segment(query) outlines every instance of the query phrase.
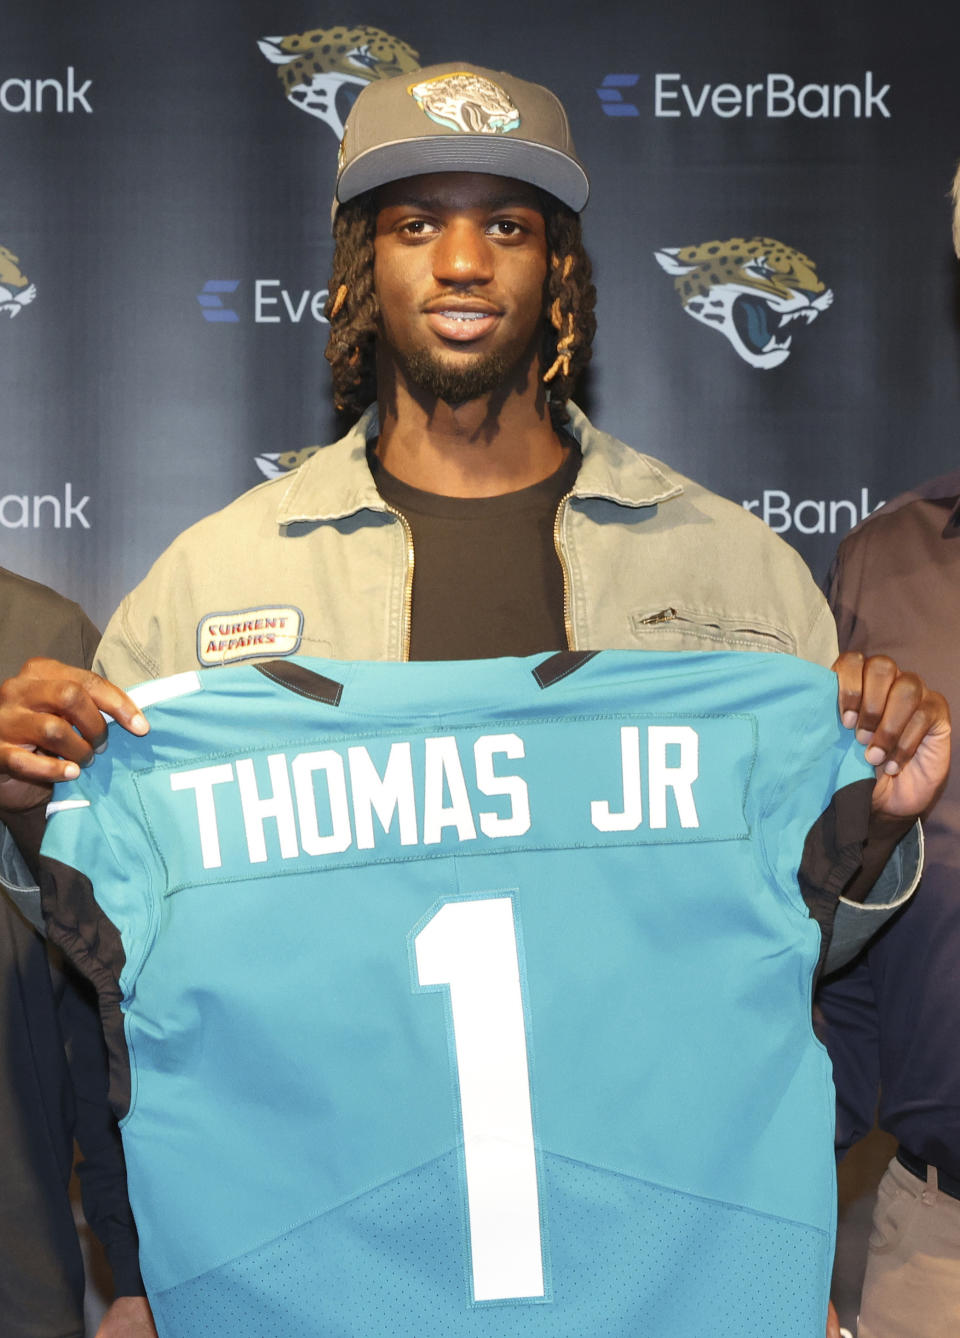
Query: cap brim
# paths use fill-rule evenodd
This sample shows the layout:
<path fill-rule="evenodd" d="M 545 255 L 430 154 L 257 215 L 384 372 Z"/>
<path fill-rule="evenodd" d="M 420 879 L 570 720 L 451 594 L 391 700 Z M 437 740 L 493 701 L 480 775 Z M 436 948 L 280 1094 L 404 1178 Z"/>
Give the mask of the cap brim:
<path fill-rule="evenodd" d="M 432 172 L 471 171 L 516 178 L 549 192 L 574 211 L 579 213 L 587 203 L 590 186 L 584 169 L 571 157 L 546 145 L 505 135 L 435 135 L 405 139 L 378 145 L 360 154 L 345 167 L 337 186 L 337 203 L 345 203 L 359 195 L 395 180 Z"/>

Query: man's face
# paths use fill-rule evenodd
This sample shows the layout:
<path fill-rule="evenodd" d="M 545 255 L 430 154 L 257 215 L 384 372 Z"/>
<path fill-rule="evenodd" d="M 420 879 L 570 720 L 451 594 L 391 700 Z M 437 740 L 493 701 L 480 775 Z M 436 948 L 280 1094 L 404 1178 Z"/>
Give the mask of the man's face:
<path fill-rule="evenodd" d="M 487 393 L 514 379 L 519 387 L 527 384 L 531 368 L 538 368 L 547 255 L 544 219 L 535 189 L 517 180 L 479 173 L 439 173 L 406 178 L 383 187 L 377 194 L 374 282 L 380 309 L 379 357 L 391 360 L 410 383 L 449 403 L 460 403 Z"/>

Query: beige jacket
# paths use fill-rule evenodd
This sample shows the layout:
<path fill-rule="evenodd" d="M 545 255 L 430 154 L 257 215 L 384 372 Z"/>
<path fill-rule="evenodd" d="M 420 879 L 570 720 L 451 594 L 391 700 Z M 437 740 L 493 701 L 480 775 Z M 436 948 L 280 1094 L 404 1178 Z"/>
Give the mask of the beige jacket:
<path fill-rule="evenodd" d="M 373 407 L 342 440 L 322 448 L 292 475 L 265 482 L 181 534 L 112 617 L 98 652 L 96 670 L 121 686 L 202 666 L 300 653 L 340 659 L 397 659 L 407 657 L 414 559 L 406 521 L 380 498 L 365 460 L 366 440 L 379 432 Z M 566 622 L 570 647 L 585 649 L 784 651 L 829 666 L 838 652 L 833 617 L 801 558 L 759 519 L 594 427 L 571 405 L 571 430 L 580 443 L 584 458 L 575 486 L 559 507 L 554 537 L 564 570 Z M 864 907 L 841 900 L 827 969 L 845 962 L 915 888 L 921 862 L 918 826 L 896 851 Z"/>
<path fill-rule="evenodd" d="M 341 659 L 406 659 L 415 560 L 405 521 L 381 499 L 366 463 L 365 443 L 378 432 L 376 409 L 370 408 L 346 437 L 321 449 L 294 473 L 262 484 L 181 534 L 113 615 L 98 653 L 97 670 L 121 686 L 201 666 L 299 652 Z M 560 503 L 554 535 L 564 572 L 565 616 L 569 644 L 576 649 L 728 650 L 779 650 L 829 666 L 837 652 L 833 617 L 800 557 L 754 516 L 604 433 L 571 405 L 571 430 L 580 443 L 584 459 L 573 490 Z"/>

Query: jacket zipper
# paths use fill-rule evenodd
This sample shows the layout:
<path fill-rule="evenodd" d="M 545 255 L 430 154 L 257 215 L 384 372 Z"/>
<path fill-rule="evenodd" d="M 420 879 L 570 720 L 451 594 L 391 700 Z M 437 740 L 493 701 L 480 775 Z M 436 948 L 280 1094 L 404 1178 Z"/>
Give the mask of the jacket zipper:
<path fill-rule="evenodd" d="M 406 562 L 402 614 L 401 659 L 407 662 L 410 658 L 412 627 L 412 595 L 415 560 L 412 531 L 407 519 L 399 510 L 385 503 L 388 509 L 400 522 L 404 531 L 406 546 Z M 554 526 L 554 545 L 561 567 L 563 587 L 563 620 L 568 650 L 574 648 L 573 632 L 570 611 L 570 582 L 568 565 L 560 542 L 560 530 L 566 505 L 573 494 L 569 492 L 559 501 Z"/>
<path fill-rule="evenodd" d="M 412 595 L 415 557 L 414 553 L 412 529 L 406 517 L 398 510 L 384 502 L 387 509 L 401 521 L 406 543 L 406 566 L 402 610 L 401 661 L 409 661 L 410 657 L 412 632 Z"/>
<path fill-rule="evenodd" d="M 557 508 L 554 526 L 554 545 L 561 567 L 563 583 L 563 615 L 564 627 L 567 644 L 567 649 L 574 649 L 574 641 L 572 623 L 570 611 L 570 581 L 568 567 L 561 543 L 560 533 L 563 517 L 567 503 L 573 495 L 572 491 L 561 498 Z"/>

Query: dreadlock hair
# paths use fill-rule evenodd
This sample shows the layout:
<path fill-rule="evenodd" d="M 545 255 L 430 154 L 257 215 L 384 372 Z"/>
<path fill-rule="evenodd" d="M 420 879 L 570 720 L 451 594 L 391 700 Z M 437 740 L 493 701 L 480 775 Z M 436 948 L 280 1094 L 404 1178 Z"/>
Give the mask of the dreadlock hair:
<path fill-rule="evenodd" d="M 374 287 L 374 243 L 376 210 L 374 193 L 369 192 L 339 206 L 333 229 L 335 249 L 325 313 L 331 329 L 325 355 L 331 365 L 335 405 L 338 410 L 357 415 L 376 398 L 375 347 L 379 309 Z M 575 383 L 589 361 L 596 324 L 594 313 L 596 294 L 591 278 L 591 264 L 583 246 L 579 216 L 549 193 L 538 191 L 545 222 L 549 267 L 544 289 L 544 332 L 541 353 L 554 421 L 560 425 L 568 419 L 564 404 L 571 397 Z"/>
<path fill-rule="evenodd" d="M 566 401 L 572 397 L 574 385 L 590 360 L 596 325 L 594 312 L 596 297 L 590 261 L 583 244 L 579 215 L 551 195 L 539 191 L 545 222 L 549 267 L 545 288 L 545 311 L 547 319 L 541 353 L 544 371 L 543 380 L 550 388 L 551 413 L 555 424 L 559 426 L 567 421 Z"/>
<path fill-rule="evenodd" d="M 379 307 L 374 288 L 374 241 L 376 213 L 373 194 L 369 192 L 339 206 L 334 222 L 333 232 L 335 247 L 328 299 L 325 308 L 330 330 L 325 356 L 331 365 L 336 410 L 359 415 L 376 397 L 375 359 L 374 348 Z"/>

